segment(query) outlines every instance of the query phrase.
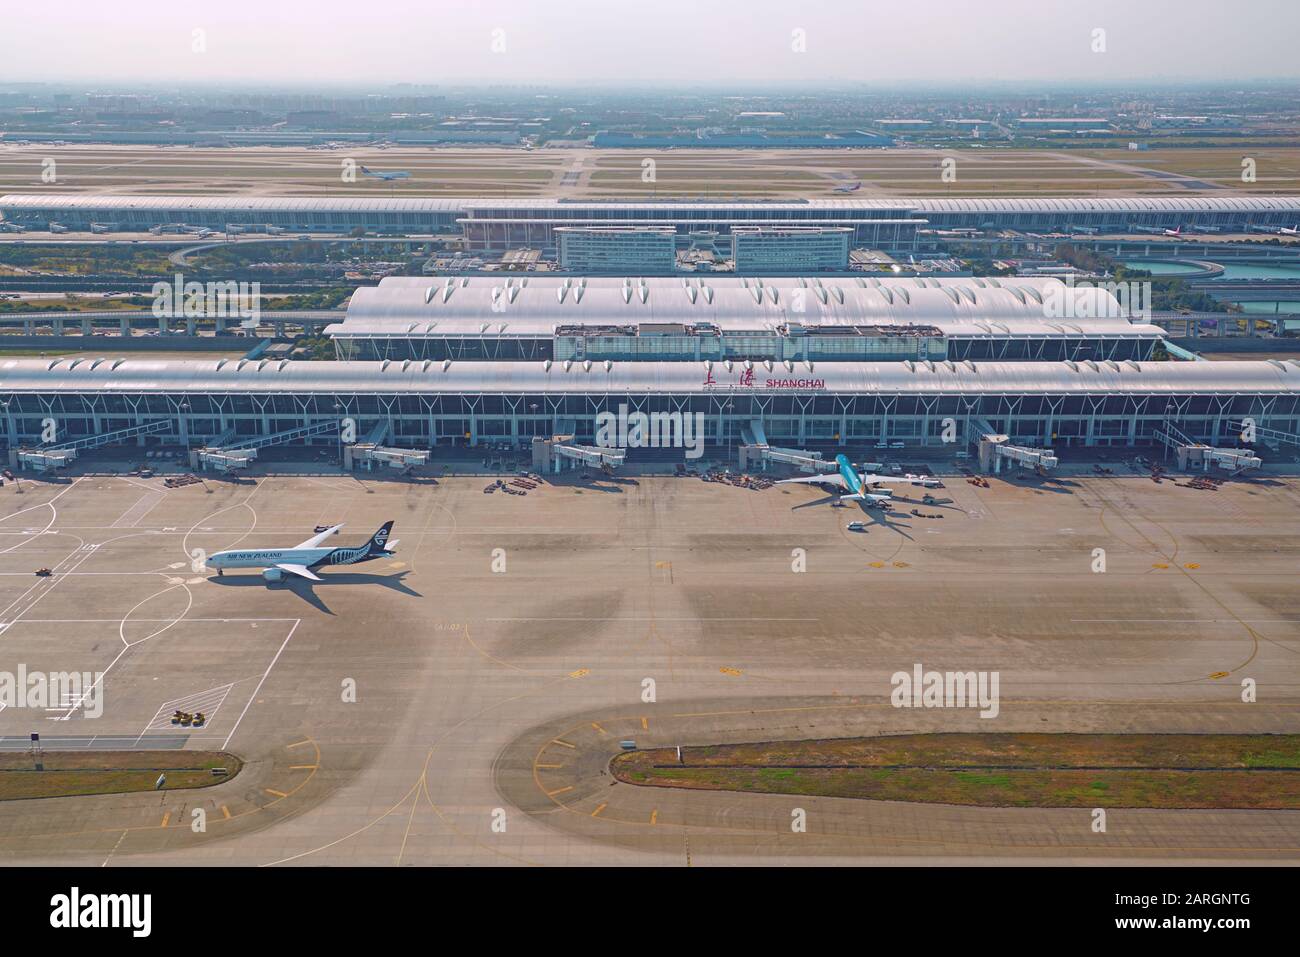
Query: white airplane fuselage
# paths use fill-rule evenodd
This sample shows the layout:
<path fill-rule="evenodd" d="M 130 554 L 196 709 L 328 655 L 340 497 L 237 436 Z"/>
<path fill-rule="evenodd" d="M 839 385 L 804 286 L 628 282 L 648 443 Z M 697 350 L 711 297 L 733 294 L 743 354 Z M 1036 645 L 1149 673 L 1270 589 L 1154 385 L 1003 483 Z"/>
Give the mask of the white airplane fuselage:
<path fill-rule="evenodd" d="M 364 543 L 350 547 L 327 547 L 320 544 L 327 537 L 336 533 L 341 526 L 335 526 L 294 547 L 278 549 L 234 549 L 217 552 L 207 558 L 205 564 L 208 568 L 217 570 L 219 576 L 227 569 L 264 568 L 264 577 L 269 581 L 279 581 L 287 573 L 311 579 L 316 578 L 312 570 L 328 566 L 357 564 L 377 558 L 393 556 L 396 542 L 389 543 L 388 538 L 393 522 L 388 522 Z"/>
<path fill-rule="evenodd" d="M 266 568 L 275 566 L 283 563 L 301 565 L 309 568 L 318 564 L 324 558 L 337 549 L 331 548 L 290 549 L 266 549 L 230 550 L 217 553 L 207 558 L 206 566 L 220 570 L 242 568 Z"/>

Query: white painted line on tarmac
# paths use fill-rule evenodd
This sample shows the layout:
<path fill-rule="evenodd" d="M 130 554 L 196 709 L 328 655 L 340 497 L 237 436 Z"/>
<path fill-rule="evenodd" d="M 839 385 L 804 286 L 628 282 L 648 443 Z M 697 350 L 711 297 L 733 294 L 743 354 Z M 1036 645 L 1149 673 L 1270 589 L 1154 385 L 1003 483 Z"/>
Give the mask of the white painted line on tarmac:
<path fill-rule="evenodd" d="M 243 710 L 239 716 L 222 746 L 221 750 L 227 749 L 243 718 L 255 700 L 265 680 L 277 662 L 282 652 L 303 620 L 299 618 L 295 622 L 279 649 L 259 681 Z"/>

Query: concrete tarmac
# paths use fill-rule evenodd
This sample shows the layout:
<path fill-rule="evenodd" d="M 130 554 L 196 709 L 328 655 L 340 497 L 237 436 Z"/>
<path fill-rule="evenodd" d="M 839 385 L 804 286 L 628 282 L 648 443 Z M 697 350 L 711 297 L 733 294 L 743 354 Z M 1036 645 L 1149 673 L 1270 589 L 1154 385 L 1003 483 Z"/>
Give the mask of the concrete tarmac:
<path fill-rule="evenodd" d="M 210 721 L 181 742 L 187 748 L 229 748 L 248 763 L 235 780 L 200 790 L 0 803 L 0 859 L 8 863 L 326 865 L 972 862 L 1300 861 L 1300 812 L 1108 810 L 1106 832 L 1095 833 L 1088 810 L 962 807 L 668 790 L 613 783 L 605 766 L 624 740 L 647 746 L 924 731 L 1296 732 L 1300 727 L 1299 481 L 1273 476 L 1202 491 L 1138 476 L 1077 476 L 1033 483 L 993 479 L 988 490 L 946 478 L 950 506 L 922 507 L 903 485 L 891 516 L 816 503 L 826 496 L 808 486 L 749 490 L 673 477 L 558 478 L 523 496 L 483 493 L 486 477 L 374 480 L 322 470 L 164 489 L 161 479 L 98 474 L 0 487 L 0 670 L 102 672 L 102 714 L 90 718 L 87 700 L 0 709 L 0 739 L 132 739 L 141 748 L 178 746 L 170 712 L 204 707 Z M 337 544 L 359 543 L 387 519 L 396 520 L 397 557 L 320 572 L 325 581 L 268 586 L 256 572 L 218 577 L 202 569 L 202 551 L 295 545 L 320 524 L 347 522 Z M 1001 699 L 996 719 L 965 708 L 892 708 L 890 675 L 920 663 L 925 669 L 999 672 Z M 1243 679 L 1255 682 L 1256 701 L 1243 702 Z"/>

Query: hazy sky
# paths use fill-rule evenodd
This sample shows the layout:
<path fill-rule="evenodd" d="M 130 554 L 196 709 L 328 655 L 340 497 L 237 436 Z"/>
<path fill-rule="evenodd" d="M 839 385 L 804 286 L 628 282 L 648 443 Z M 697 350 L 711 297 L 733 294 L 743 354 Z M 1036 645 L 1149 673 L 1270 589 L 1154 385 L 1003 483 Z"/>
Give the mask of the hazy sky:
<path fill-rule="evenodd" d="M 1300 0 L 820 0 L 461 0 L 450 2 L 327 0 L 57 0 L 50 2 L 0 0 L 4 37 L 0 81 L 126 80 L 317 85 L 411 83 L 663 84 L 787 83 L 1029 81 L 1095 82 L 1293 78 L 1300 75 Z M 1104 30 L 1104 52 L 1092 52 L 1097 29 Z M 804 52 L 796 52 L 796 31 L 803 31 Z"/>

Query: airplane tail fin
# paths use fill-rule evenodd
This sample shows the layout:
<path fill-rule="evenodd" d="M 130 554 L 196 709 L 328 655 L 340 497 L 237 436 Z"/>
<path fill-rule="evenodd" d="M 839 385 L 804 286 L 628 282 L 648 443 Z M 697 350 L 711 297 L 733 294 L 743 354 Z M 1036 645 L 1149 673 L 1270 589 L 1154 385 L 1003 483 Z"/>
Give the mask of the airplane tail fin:
<path fill-rule="evenodd" d="M 389 551 L 388 539 L 395 521 L 391 520 L 387 522 L 376 531 L 368 543 L 370 554 L 383 554 Z"/>

